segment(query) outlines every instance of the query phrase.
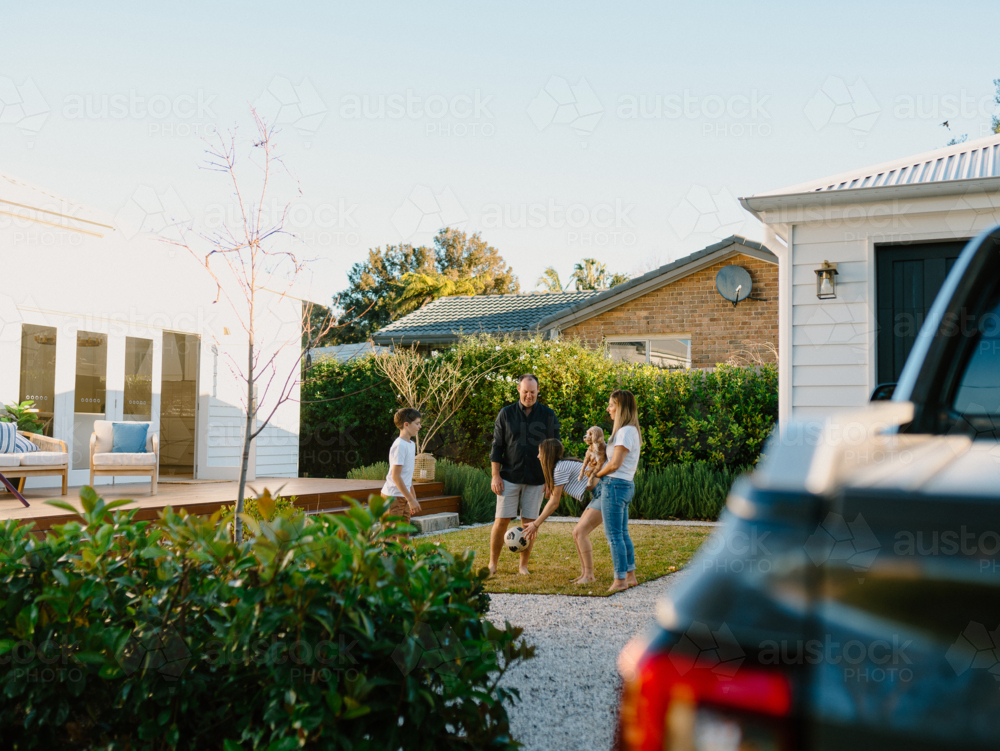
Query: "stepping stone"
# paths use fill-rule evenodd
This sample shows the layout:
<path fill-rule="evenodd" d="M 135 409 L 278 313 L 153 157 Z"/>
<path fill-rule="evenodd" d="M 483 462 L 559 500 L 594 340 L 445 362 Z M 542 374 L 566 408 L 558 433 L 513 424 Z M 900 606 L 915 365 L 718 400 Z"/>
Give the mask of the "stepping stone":
<path fill-rule="evenodd" d="M 459 527 L 459 516 L 457 513 L 445 512 L 414 517 L 410 520 L 414 525 L 418 527 L 421 533 L 436 532 Z"/>

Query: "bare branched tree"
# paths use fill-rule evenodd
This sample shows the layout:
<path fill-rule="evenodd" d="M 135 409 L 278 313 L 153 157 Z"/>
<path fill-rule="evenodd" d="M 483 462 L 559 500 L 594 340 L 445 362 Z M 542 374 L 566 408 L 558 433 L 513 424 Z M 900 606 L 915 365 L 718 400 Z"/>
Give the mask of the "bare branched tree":
<path fill-rule="evenodd" d="M 422 413 L 422 428 L 416 439 L 416 453 L 423 453 L 432 440 L 460 409 L 477 384 L 498 367 L 497 358 L 492 358 L 474 369 L 464 372 L 462 354 L 457 352 L 450 358 L 427 358 L 422 356 L 415 345 L 410 348 L 400 347 L 391 352 L 381 352 L 376 355 L 376 366 L 391 381 L 402 403 Z"/>
<path fill-rule="evenodd" d="M 228 304 L 241 324 L 246 343 L 245 359 L 241 362 L 229 347 L 219 346 L 232 373 L 246 389 L 240 400 L 245 413 L 239 486 L 234 527 L 236 542 L 242 542 L 244 501 L 252 440 L 261 434 L 281 406 L 291 400 L 301 377 L 303 355 L 325 338 L 336 324 L 331 311 L 316 316 L 312 304 L 292 294 L 308 262 L 287 248 L 295 236 L 285 228 L 289 206 L 275 199 L 274 177 L 287 169 L 276 151 L 275 129 L 251 109 L 256 131 L 249 143 L 238 141 L 236 132 L 219 133 L 216 142 L 207 142 L 208 163 L 203 168 L 227 175 L 235 206 L 216 230 L 201 232 L 189 229 L 182 232 L 179 239 L 164 238 L 166 242 L 183 247 L 198 259 L 216 284 L 216 303 Z M 292 336 L 276 308 L 292 305 L 301 306 L 301 322 Z M 272 336 L 274 331 L 284 329 L 286 335 Z M 243 172 L 246 168 L 253 172 L 249 180 Z M 284 358 L 290 348 L 293 359 Z"/>

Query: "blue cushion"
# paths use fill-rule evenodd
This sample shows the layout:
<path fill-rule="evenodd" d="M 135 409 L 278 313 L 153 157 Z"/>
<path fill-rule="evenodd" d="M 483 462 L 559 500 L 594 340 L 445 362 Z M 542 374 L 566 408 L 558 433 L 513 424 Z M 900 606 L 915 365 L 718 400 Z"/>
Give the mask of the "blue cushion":
<path fill-rule="evenodd" d="M 18 434 L 16 437 L 16 447 L 15 451 L 18 453 L 29 453 L 39 451 L 39 447 L 26 437 Z"/>
<path fill-rule="evenodd" d="M 148 423 L 125 423 L 113 422 L 113 438 L 112 453 L 146 453 L 147 432 L 149 427 Z"/>
<path fill-rule="evenodd" d="M 17 428 L 16 423 L 6 422 L 0 422 L 0 454 L 5 454 L 16 453 L 16 448 Z"/>

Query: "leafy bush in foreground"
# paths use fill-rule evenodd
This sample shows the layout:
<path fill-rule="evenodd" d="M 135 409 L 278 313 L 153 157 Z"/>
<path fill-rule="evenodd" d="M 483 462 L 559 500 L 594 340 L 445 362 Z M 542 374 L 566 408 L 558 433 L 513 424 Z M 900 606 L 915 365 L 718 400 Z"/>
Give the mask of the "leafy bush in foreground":
<path fill-rule="evenodd" d="M 261 535 L 238 546 L 229 540 L 218 517 L 208 520 L 166 510 L 156 522 L 135 522 L 132 512 L 112 511 L 126 500 L 106 503 L 87 487 L 82 493 L 85 520 L 57 527 L 40 540 L 17 521 L 0 521 L 0 734 L 4 748 L 21 749 L 295 749 L 513 749 L 505 706 L 518 692 L 496 685 L 507 668 L 534 655 L 515 628 L 498 629 L 482 618 L 489 606 L 482 573 L 469 554 L 456 557 L 429 543 L 414 545 L 393 539 L 410 528 L 383 515 L 380 500 L 338 516 L 281 516 L 261 525 Z"/>

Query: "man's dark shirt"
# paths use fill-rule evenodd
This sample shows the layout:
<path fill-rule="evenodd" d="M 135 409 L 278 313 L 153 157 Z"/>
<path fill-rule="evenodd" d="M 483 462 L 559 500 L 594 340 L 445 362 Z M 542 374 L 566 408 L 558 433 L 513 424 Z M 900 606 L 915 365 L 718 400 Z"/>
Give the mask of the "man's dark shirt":
<path fill-rule="evenodd" d="M 496 420 L 490 461 L 501 464 L 500 476 L 508 482 L 535 485 L 544 485 L 544 477 L 538 457 L 538 447 L 546 438 L 560 439 L 559 422 L 553 410 L 537 402 L 532 408 L 530 414 L 526 414 L 523 406 L 517 401 L 501 409 Z"/>

